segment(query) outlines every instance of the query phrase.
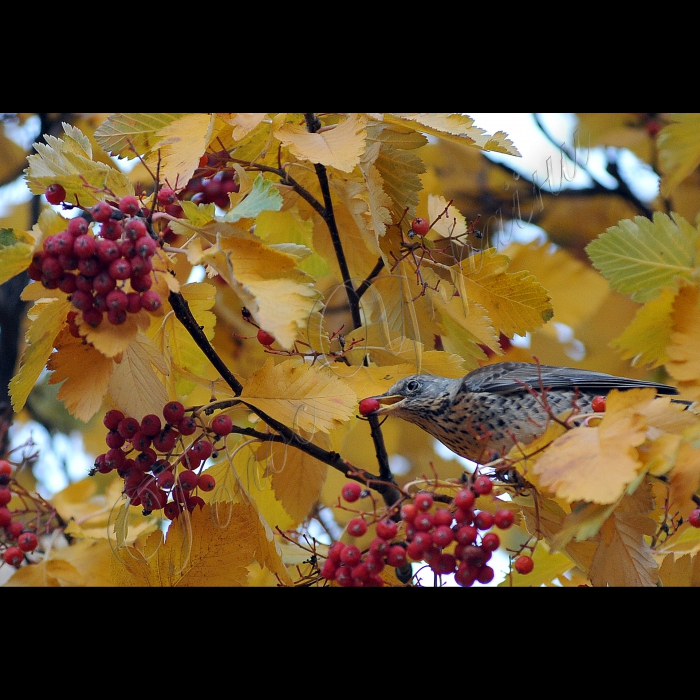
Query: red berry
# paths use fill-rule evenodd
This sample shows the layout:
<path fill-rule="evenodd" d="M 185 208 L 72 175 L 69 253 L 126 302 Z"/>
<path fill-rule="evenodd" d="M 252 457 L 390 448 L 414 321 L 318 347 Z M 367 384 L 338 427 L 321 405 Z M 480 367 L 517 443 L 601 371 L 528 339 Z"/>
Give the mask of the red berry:
<path fill-rule="evenodd" d="M 423 492 L 425 493 L 419 493 L 414 499 L 414 503 L 417 509 L 422 511 L 426 511 L 430 509 L 434 503 L 434 499 L 431 493 Z"/>
<path fill-rule="evenodd" d="M 360 517 L 357 517 L 350 520 L 347 526 L 347 530 L 349 535 L 353 537 L 360 537 L 366 534 L 368 528 L 367 524 L 364 519 Z"/>
<path fill-rule="evenodd" d="M 500 539 L 497 534 L 492 532 L 488 532 L 483 536 L 481 546 L 488 551 L 495 551 L 500 545 Z"/>
<path fill-rule="evenodd" d="M 700 508 L 697 508 L 690 512 L 688 517 L 688 521 L 692 526 L 696 528 L 700 528 Z"/>
<path fill-rule="evenodd" d="M 515 564 L 515 568 L 518 573 L 523 574 L 529 574 L 533 570 L 534 566 L 534 562 L 531 557 L 526 555 L 522 555 L 516 559 Z"/>
<path fill-rule="evenodd" d="M 57 205 L 65 201 L 66 191 L 62 185 L 56 183 L 55 184 L 49 185 L 45 191 L 45 195 L 48 202 L 53 205 Z"/>
<path fill-rule="evenodd" d="M 500 529 L 507 529 L 513 524 L 514 520 L 514 516 L 513 512 L 507 509 L 498 509 L 494 515 L 494 524 Z"/>
<path fill-rule="evenodd" d="M 73 244 L 73 253 L 82 259 L 89 259 L 95 254 L 97 246 L 95 238 L 87 233 L 76 236 Z"/>
<path fill-rule="evenodd" d="M 450 544 L 454 538 L 454 534 L 451 528 L 446 525 L 441 525 L 436 527 L 432 534 L 432 542 L 438 547 L 443 548 Z"/>
<path fill-rule="evenodd" d="M 591 407 L 594 412 L 605 412 L 606 408 L 606 397 L 601 395 L 593 398 L 591 403 Z"/>
<path fill-rule="evenodd" d="M 7 534 L 10 539 L 15 539 L 20 536 L 23 531 L 24 527 L 22 523 L 18 521 L 13 521 L 5 528 Z"/>
<path fill-rule="evenodd" d="M 406 549 L 401 545 L 393 545 L 388 552 L 386 559 L 388 565 L 395 567 L 402 567 L 407 561 Z"/>
<path fill-rule="evenodd" d="M 112 261 L 109 265 L 108 270 L 111 277 L 116 280 L 127 280 L 131 275 L 131 263 L 126 259 L 121 257 Z"/>
<path fill-rule="evenodd" d="M 398 529 L 398 524 L 392 520 L 387 518 L 378 522 L 376 526 L 376 530 L 377 536 L 383 540 L 390 541 L 396 536 Z"/>
<path fill-rule="evenodd" d="M 361 553 L 358 547 L 354 545 L 346 545 L 340 554 L 340 558 L 341 562 L 349 566 L 353 566 L 359 563 L 361 557 Z"/>
<path fill-rule="evenodd" d="M 271 345 L 275 342 L 275 337 L 271 334 L 263 329 L 259 329 L 257 333 L 257 339 L 263 346 L 267 347 Z"/>
<path fill-rule="evenodd" d="M 364 416 L 368 415 L 372 413 L 377 410 L 380 406 L 379 401 L 375 398 L 372 397 L 363 399 L 359 403 L 359 412 Z"/>
<path fill-rule="evenodd" d="M 184 471 L 179 474 L 178 478 L 178 482 L 180 486 L 183 490 L 188 491 L 194 489 L 197 485 L 198 480 L 198 476 L 194 472 L 190 471 Z"/>
<path fill-rule="evenodd" d="M 494 522 L 494 516 L 490 512 L 486 511 L 481 511 L 474 517 L 474 524 L 478 530 L 488 530 L 493 526 Z"/>
<path fill-rule="evenodd" d="M 474 482 L 473 488 L 476 493 L 480 495 L 485 495 L 490 494 L 493 488 L 493 485 L 489 477 L 485 476 L 479 476 Z"/>
<path fill-rule="evenodd" d="M 140 237 L 136 240 L 135 246 L 136 254 L 143 258 L 148 258 L 153 256 L 157 248 L 156 242 L 147 234 Z"/>
<path fill-rule="evenodd" d="M 494 570 L 489 566 L 485 565 L 479 568 L 476 579 L 480 584 L 486 584 L 492 581 L 494 577 Z"/>
<path fill-rule="evenodd" d="M 170 520 L 176 519 L 180 512 L 180 506 L 176 503 L 171 501 L 164 506 L 163 510 L 164 516 Z"/>
<path fill-rule="evenodd" d="M 103 223 L 110 219 L 112 211 L 112 207 L 105 202 L 98 202 L 92 206 L 90 212 L 93 218 L 96 222 Z"/>
<path fill-rule="evenodd" d="M 0 506 L 6 506 L 10 501 L 12 497 L 12 491 L 8 488 L 2 487 L 0 490 Z"/>
<path fill-rule="evenodd" d="M 163 416 L 168 423 L 175 425 L 181 420 L 184 415 L 184 407 L 182 403 L 178 401 L 171 401 L 164 406 L 163 411 Z"/>
<path fill-rule="evenodd" d="M 202 490 L 207 492 L 211 491 L 215 488 L 216 484 L 214 477 L 209 474 L 204 473 L 200 475 L 197 481 L 197 487 Z"/>
<path fill-rule="evenodd" d="M 351 571 L 347 566 L 337 568 L 335 575 L 335 581 L 342 587 L 352 587 L 354 584 Z"/>
<path fill-rule="evenodd" d="M 422 237 L 426 235 L 430 229 L 430 222 L 422 217 L 417 217 L 413 219 L 411 224 L 411 228 L 415 234 Z"/>
<path fill-rule="evenodd" d="M 474 526 L 470 525 L 463 525 L 456 530 L 455 538 L 460 545 L 472 545 L 476 540 L 478 532 Z"/>
<path fill-rule="evenodd" d="M 81 216 L 76 216 L 69 221 L 67 229 L 71 235 L 75 238 L 79 236 L 87 233 L 89 229 L 89 225 L 86 219 Z"/>
<path fill-rule="evenodd" d="M 103 419 L 103 423 L 108 430 L 116 430 L 120 422 L 124 419 L 124 415 L 121 411 L 116 409 L 112 409 L 106 413 Z"/>
<path fill-rule="evenodd" d="M 163 205 L 172 204 L 177 201 L 177 197 L 175 193 L 171 188 L 167 187 L 162 187 L 158 192 L 157 199 L 158 203 Z"/>
<path fill-rule="evenodd" d="M 334 580 L 337 568 L 337 565 L 330 559 L 326 559 L 321 569 L 321 576 L 329 580 Z"/>
<path fill-rule="evenodd" d="M 457 507 L 465 511 L 472 507 L 475 501 L 475 495 L 473 491 L 469 487 L 461 490 L 455 495 L 454 502 Z"/>
<path fill-rule="evenodd" d="M 154 312 L 162 307 L 162 300 L 159 294 L 154 291 L 146 291 L 141 296 L 141 307 L 147 311 Z"/>
<path fill-rule="evenodd" d="M 417 531 L 427 531 L 431 529 L 434 525 L 434 516 L 430 513 L 421 511 L 417 513 L 413 521 L 413 525 Z"/>
<path fill-rule="evenodd" d="M 213 445 L 208 441 L 203 439 L 199 440 L 192 445 L 190 449 L 202 462 L 207 460 L 211 455 L 213 451 Z"/>
<path fill-rule="evenodd" d="M 351 481 L 344 485 L 341 492 L 342 497 L 345 501 L 353 503 L 359 499 L 363 489 L 361 485 L 357 482 Z"/>
<path fill-rule="evenodd" d="M 12 521 L 12 515 L 10 510 L 7 507 L 3 506 L 0 509 L 0 527 L 7 527 Z"/>
<path fill-rule="evenodd" d="M 228 415 L 222 414 L 218 414 L 211 422 L 211 429 L 219 436 L 225 436 L 232 432 L 232 420 Z"/>
<path fill-rule="evenodd" d="M 9 475 L 13 472 L 12 466 L 9 461 L 4 459 L 0 459 L 0 475 Z"/>
<path fill-rule="evenodd" d="M 163 471 L 156 476 L 156 483 L 159 488 L 166 490 L 170 489 L 174 485 L 175 479 L 173 472 L 169 470 L 165 470 L 167 471 Z"/>
<path fill-rule="evenodd" d="M 140 424 L 138 420 L 132 417 L 125 417 L 117 424 L 117 430 L 126 440 L 130 440 L 140 429 Z"/>
<path fill-rule="evenodd" d="M 339 541 L 335 541 L 330 547 L 328 551 L 328 556 L 331 561 L 333 561 L 338 567 L 341 563 L 341 555 L 347 545 Z"/>
<path fill-rule="evenodd" d="M 147 414 L 142 419 L 140 425 L 140 429 L 142 433 L 149 437 L 154 437 L 161 431 L 162 427 L 161 420 L 159 416 L 155 414 Z"/>
<path fill-rule="evenodd" d="M 11 546 L 6 549 L 3 555 L 3 558 L 6 563 L 16 567 L 20 566 L 24 559 L 24 554 L 21 549 L 17 546 Z"/>
<path fill-rule="evenodd" d="M 119 203 L 119 209 L 125 214 L 132 216 L 136 214 L 140 211 L 141 206 L 138 199 L 134 196 L 123 196 Z"/>
<path fill-rule="evenodd" d="M 19 535 L 17 542 L 20 549 L 24 552 L 30 552 L 34 550 L 38 545 L 38 539 L 36 535 L 32 532 L 24 532 Z"/>
<path fill-rule="evenodd" d="M 401 519 L 412 524 L 417 514 L 417 509 L 415 505 L 408 503 L 401 507 L 400 513 Z"/>
<path fill-rule="evenodd" d="M 177 425 L 177 430 L 183 435 L 188 436 L 194 434 L 196 431 L 198 426 L 195 417 L 192 415 L 187 415 L 180 419 Z"/>
<path fill-rule="evenodd" d="M 136 241 L 142 237 L 148 237 L 148 230 L 143 220 L 137 218 L 128 220 L 124 226 L 124 232 L 127 239 Z M 155 242 L 154 242 L 153 252 L 155 252 Z"/>
<path fill-rule="evenodd" d="M 453 520 L 453 516 L 452 512 L 448 509 L 444 508 L 439 508 L 434 512 L 435 524 L 436 527 L 443 525 L 451 526 Z"/>

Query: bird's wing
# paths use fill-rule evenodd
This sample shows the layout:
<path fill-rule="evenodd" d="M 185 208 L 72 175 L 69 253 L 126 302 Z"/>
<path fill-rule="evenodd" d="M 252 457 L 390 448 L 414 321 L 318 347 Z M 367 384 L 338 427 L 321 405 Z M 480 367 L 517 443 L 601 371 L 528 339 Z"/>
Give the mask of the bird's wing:
<path fill-rule="evenodd" d="M 652 387 L 662 394 L 678 394 L 678 390 L 674 387 L 663 384 L 616 376 L 587 370 L 527 363 L 506 362 L 485 366 L 473 371 L 464 377 L 463 384 L 468 391 L 498 393 L 502 394 L 525 390 L 524 384 L 540 392 L 543 388 L 559 389 L 577 387 L 584 390 L 598 390 L 602 393 L 606 393 L 613 389 L 624 389 Z"/>

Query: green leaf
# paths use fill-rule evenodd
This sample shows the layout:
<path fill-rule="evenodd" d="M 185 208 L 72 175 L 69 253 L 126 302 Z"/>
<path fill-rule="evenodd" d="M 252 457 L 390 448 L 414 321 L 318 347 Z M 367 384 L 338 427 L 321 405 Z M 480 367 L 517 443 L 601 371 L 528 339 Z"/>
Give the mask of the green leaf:
<path fill-rule="evenodd" d="M 626 219 L 611 227 L 588 245 L 586 250 L 593 264 L 609 281 L 612 288 L 622 293 L 629 294 L 634 301 L 645 302 L 655 298 L 662 287 L 674 287 L 680 277 L 692 281 L 699 235 L 697 230 L 678 214 L 672 213 L 673 220 L 662 212 L 655 212 L 652 220 L 639 216 L 632 220 Z"/>
<path fill-rule="evenodd" d="M 255 180 L 251 192 L 246 196 L 244 200 L 227 213 L 223 220 L 232 223 L 244 218 L 253 218 L 263 211 L 278 211 L 282 208 L 283 201 L 282 197 L 271 181 L 263 179 L 262 175 L 258 175 Z"/>

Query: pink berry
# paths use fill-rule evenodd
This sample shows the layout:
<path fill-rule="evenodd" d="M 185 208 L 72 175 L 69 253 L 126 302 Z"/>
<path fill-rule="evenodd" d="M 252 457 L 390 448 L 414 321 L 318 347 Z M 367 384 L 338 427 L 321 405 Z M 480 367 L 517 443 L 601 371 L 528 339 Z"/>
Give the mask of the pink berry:
<path fill-rule="evenodd" d="M 141 206 L 139 200 L 134 196 L 123 196 L 119 203 L 119 209 L 125 214 L 132 216 L 136 214 L 140 211 Z"/>

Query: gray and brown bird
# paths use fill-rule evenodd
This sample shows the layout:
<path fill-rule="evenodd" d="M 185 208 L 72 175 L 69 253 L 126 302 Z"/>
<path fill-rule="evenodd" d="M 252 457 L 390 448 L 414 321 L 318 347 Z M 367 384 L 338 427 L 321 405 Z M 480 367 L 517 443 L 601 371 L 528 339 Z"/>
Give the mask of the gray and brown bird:
<path fill-rule="evenodd" d="M 364 415 L 392 415 L 417 425 L 462 457 L 482 463 L 508 451 L 516 443 L 525 445 L 544 433 L 551 419 L 544 404 L 545 398 L 554 416 L 574 407 L 581 413 L 591 413 L 593 398 L 604 396 L 613 389 L 654 388 L 658 394 L 677 395 L 678 391 L 675 387 L 659 383 L 622 377 L 586 370 L 518 362 L 502 362 L 479 368 L 458 379 L 422 374 L 410 375 L 397 382 L 383 394 L 369 398 L 379 402 L 379 408 Z M 678 399 L 678 403 L 692 403 Z"/>

